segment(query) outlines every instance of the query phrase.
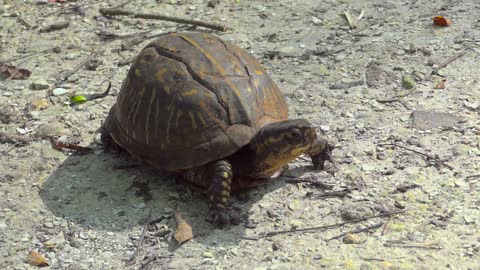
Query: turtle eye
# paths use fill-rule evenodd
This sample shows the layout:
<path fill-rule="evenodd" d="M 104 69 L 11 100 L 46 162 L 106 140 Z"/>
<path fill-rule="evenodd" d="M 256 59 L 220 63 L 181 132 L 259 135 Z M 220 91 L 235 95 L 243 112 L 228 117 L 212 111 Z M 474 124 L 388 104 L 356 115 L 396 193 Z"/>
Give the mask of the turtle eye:
<path fill-rule="evenodd" d="M 293 128 L 289 131 L 288 136 L 290 138 L 296 140 L 300 139 L 302 137 L 302 133 L 300 129 L 296 128 Z"/>

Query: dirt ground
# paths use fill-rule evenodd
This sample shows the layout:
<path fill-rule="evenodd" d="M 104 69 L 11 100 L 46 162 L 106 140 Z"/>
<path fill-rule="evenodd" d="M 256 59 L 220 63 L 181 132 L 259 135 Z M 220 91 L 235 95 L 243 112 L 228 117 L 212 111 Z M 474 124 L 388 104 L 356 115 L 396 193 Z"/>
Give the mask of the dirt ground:
<path fill-rule="evenodd" d="M 225 33 L 171 22 L 119 16 L 106 18 L 98 10 L 121 4 L 116 1 L 33 1 L 3 0 L 0 9 L 0 62 L 31 71 L 29 78 L 15 79 L 3 70 L 0 84 L 0 269 L 36 269 L 28 255 L 35 250 L 50 264 L 45 269 L 355 269 L 480 269 L 480 123 L 479 45 L 480 41 L 480 3 L 474 0 L 383 1 L 325 0 L 275 1 L 131 0 L 123 8 L 133 12 L 161 14 L 224 24 L 231 29 Z M 334 153 L 339 169 L 335 175 L 314 171 L 306 158 L 302 157 L 290 164 L 290 170 L 267 186 L 253 189 L 232 201 L 249 218 L 247 223 L 226 229 L 217 229 L 207 222 L 208 212 L 206 198 L 145 165 L 133 168 L 118 168 L 135 162 L 123 155 L 105 154 L 99 141 L 99 128 L 114 102 L 131 60 L 157 34 L 169 31 L 206 31 L 236 44 L 253 54 L 264 65 L 286 96 L 292 118 L 307 118 L 337 144 Z M 175 225 L 173 212 L 181 212 L 193 227 L 195 238 L 179 246 L 173 237 Z M 93 153 L 82 155 L 54 150 L 47 138 L 49 134 L 93 148 Z M 113 82 L 109 96 L 74 106 L 69 105 L 69 95 L 102 93 L 106 88 L 105 80 Z M 117 38 L 121 35 L 146 32 L 148 36 L 141 36 L 140 43 L 129 47 L 122 43 L 137 37 Z M 432 18 L 438 14 L 452 20 L 449 27 L 434 26 Z M 316 229 L 272 235 L 268 232 L 316 227 Z M 288 183 L 291 179 L 313 180 L 322 184 Z M 357 26 L 351 29 L 344 13 L 350 14 Z"/>

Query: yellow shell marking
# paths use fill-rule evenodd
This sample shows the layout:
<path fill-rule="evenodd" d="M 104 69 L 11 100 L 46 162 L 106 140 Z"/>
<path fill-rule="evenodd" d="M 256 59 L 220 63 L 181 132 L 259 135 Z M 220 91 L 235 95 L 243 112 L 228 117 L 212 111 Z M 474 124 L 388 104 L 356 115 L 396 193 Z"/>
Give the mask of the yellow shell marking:
<path fill-rule="evenodd" d="M 189 110 L 188 114 L 191 120 L 192 125 L 193 129 L 197 129 L 198 128 L 193 112 L 190 112 Z"/>
<path fill-rule="evenodd" d="M 136 105 L 135 112 L 133 114 L 132 123 L 135 124 L 135 120 L 138 113 L 139 108 L 142 102 L 141 101 L 143 97 L 145 92 L 145 88 L 141 88 L 138 93 L 137 96 L 138 97 L 135 103 L 136 103 Z"/>
<path fill-rule="evenodd" d="M 223 190 L 221 193 L 222 196 L 224 197 L 228 197 L 230 194 L 231 193 L 227 190 Z"/>
<path fill-rule="evenodd" d="M 180 128 L 179 122 L 181 115 L 182 117 L 183 112 L 179 110 L 178 110 L 177 114 L 176 121 L 175 123 L 177 128 Z"/>
<path fill-rule="evenodd" d="M 201 113 L 197 113 L 196 115 L 198 119 L 199 119 L 203 126 L 206 126 L 206 123 L 204 119 L 203 118 L 203 117 Z"/>
<path fill-rule="evenodd" d="M 159 81 L 165 81 L 164 75 L 168 72 L 168 68 L 164 67 L 165 68 L 162 68 L 156 72 L 154 76 L 155 76 L 155 78 Z"/>
<path fill-rule="evenodd" d="M 260 75 L 262 75 L 264 72 L 261 70 L 257 70 L 256 69 L 255 74 Z"/>
<path fill-rule="evenodd" d="M 137 77 L 140 77 L 142 75 L 141 70 L 137 68 L 137 70 L 136 68 L 134 72 Z"/>
<path fill-rule="evenodd" d="M 154 90 L 152 91 L 151 92 L 151 96 L 147 111 L 145 122 L 145 140 L 146 144 L 149 144 L 149 121 L 151 112 L 151 108 L 155 99 L 156 91 Z M 155 118 L 154 121 L 156 121 Z"/>
<path fill-rule="evenodd" d="M 190 96 L 198 94 L 198 90 L 196 89 L 193 89 L 186 91 L 182 93 L 182 96 Z"/>
<path fill-rule="evenodd" d="M 226 179 L 229 178 L 229 173 L 227 172 L 223 172 L 222 175 L 222 177 Z"/>

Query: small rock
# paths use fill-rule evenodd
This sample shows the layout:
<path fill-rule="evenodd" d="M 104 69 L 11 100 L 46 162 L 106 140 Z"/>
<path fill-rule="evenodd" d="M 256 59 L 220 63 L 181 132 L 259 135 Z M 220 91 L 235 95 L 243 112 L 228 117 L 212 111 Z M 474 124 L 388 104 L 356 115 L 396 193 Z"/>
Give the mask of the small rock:
<path fill-rule="evenodd" d="M 64 125 L 58 122 L 52 122 L 43 125 L 38 128 L 35 135 L 38 138 L 43 138 L 51 136 L 62 136 L 69 135 L 69 131 L 68 130 L 64 128 Z"/>
<path fill-rule="evenodd" d="M 63 95 L 67 93 L 67 90 L 64 88 L 55 88 L 54 90 L 53 88 L 52 94 L 55 96 L 59 96 Z"/>
<path fill-rule="evenodd" d="M 44 226 L 48 228 L 53 228 L 54 226 L 55 225 L 51 222 L 46 222 L 45 221 Z"/>
<path fill-rule="evenodd" d="M 195 10 L 198 8 L 195 6 L 189 6 L 188 9 L 191 10 Z"/>
<path fill-rule="evenodd" d="M 455 156 L 468 155 L 469 153 L 470 147 L 468 145 L 462 144 L 458 144 L 453 147 L 452 152 Z"/>
<path fill-rule="evenodd" d="M 7 227 L 8 226 L 4 223 L 0 223 L 0 229 L 6 229 Z"/>
<path fill-rule="evenodd" d="M 293 57 L 297 57 L 302 55 L 302 52 L 300 48 L 295 46 L 285 46 L 276 50 L 279 55 L 282 56 Z"/>
<path fill-rule="evenodd" d="M 28 131 L 27 129 L 22 128 L 18 127 L 17 129 L 16 127 L 16 132 L 22 135 L 26 134 Z"/>
<path fill-rule="evenodd" d="M 36 80 L 30 84 L 30 89 L 35 90 L 40 90 L 47 89 L 49 88 L 49 84 L 46 80 L 42 79 L 37 79 L 39 80 Z"/>
<path fill-rule="evenodd" d="M 328 132 L 330 129 L 330 127 L 326 125 L 320 125 L 319 128 L 322 132 Z"/>
<path fill-rule="evenodd" d="M 425 130 L 430 129 L 442 127 L 445 128 L 451 128 L 459 122 L 460 120 L 456 115 L 448 113 L 437 112 L 431 111 L 422 111 L 412 111 L 412 120 L 414 127 Z"/>
<path fill-rule="evenodd" d="M 318 25 L 322 24 L 322 20 L 314 16 L 312 16 L 312 20 L 313 24 Z"/>
<path fill-rule="evenodd" d="M 338 62 L 343 61 L 346 57 L 346 55 L 341 53 L 339 54 L 337 54 L 334 59 L 334 60 Z"/>
<path fill-rule="evenodd" d="M 459 180 L 455 180 L 454 185 L 455 183 L 455 187 L 463 188 L 467 188 L 469 185 L 466 181 L 458 179 Z"/>
<path fill-rule="evenodd" d="M 290 226 L 293 228 L 297 228 L 302 226 L 303 224 L 303 222 L 298 220 L 291 220 L 290 222 Z"/>
<path fill-rule="evenodd" d="M 347 234 L 342 240 L 344 244 L 359 244 L 365 241 L 358 235 L 356 234 Z"/>
<path fill-rule="evenodd" d="M 101 133 L 98 133 L 95 135 L 94 142 L 99 145 L 103 145 L 103 143 L 101 139 L 102 135 Z"/>
<path fill-rule="evenodd" d="M 475 218 L 471 216 L 467 215 L 466 215 L 463 217 L 466 224 L 470 224 L 475 223 Z"/>
<path fill-rule="evenodd" d="M 473 111 L 477 111 L 478 110 L 480 106 L 480 102 L 478 101 L 472 102 L 464 101 L 463 104 L 465 107 Z"/>
<path fill-rule="evenodd" d="M 89 237 L 83 232 L 80 232 L 79 235 L 80 238 L 86 240 L 88 240 Z"/>
<path fill-rule="evenodd" d="M 202 253 L 202 257 L 207 258 L 214 258 L 214 254 L 212 252 L 206 251 Z"/>
<path fill-rule="evenodd" d="M 70 246 L 75 247 L 73 248 L 78 248 L 84 245 L 85 243 L 86 242 L 79 238 L 76 239 L 70 242 Z"/>
<path fill-rule="evenodd" d="M 9 91 L 5 91 L 3 94 L 3 96 L 8 97 L 15 95 L 12 93 L 14 92 Z"/>

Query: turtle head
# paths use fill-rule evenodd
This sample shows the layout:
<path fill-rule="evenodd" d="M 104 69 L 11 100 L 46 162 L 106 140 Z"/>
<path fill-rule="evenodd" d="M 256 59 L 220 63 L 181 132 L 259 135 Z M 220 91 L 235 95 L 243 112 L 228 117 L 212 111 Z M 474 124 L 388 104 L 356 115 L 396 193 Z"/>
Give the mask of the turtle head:
<path fill-rule="evenodd" d="M 314 127 L 306 120 L 300 118 L 295 120 L 286 120 L 269 124 L 262 128 L 249 144 L 250 148 L 254 154 L 253 173 L 255 177 L 268 177 L 280 170 L 292 160 L 296 158 L 303 153 L 307 153 L 317 139 L 317 135 Z"/>

